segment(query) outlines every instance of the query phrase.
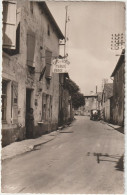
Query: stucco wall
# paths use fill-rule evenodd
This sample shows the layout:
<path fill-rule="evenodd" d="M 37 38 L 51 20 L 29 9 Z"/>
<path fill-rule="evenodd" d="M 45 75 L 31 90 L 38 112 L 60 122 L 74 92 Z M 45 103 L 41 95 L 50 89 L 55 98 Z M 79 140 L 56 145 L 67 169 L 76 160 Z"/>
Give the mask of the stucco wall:
<path fill-rule="evenodd" d="M 123 125 L 124 121 L 124 84 L 125 86 L 124 82 L 125 84 L 124 79 L 124 69 L 125 63 L 123 63 L 120 67 L 118 71 L 119 71 L 119 77 L 117 74 L 117 72 L 114 77 L 113 88 L 113 97 L 114 95 L 113 100 L 113 122 L 116 124 Z M 118 78 L 116 77 L 118 76 Z"/>
<path fill-rule="evenodd" d="M 48 50 L 52 52 L 52 56 L 58 56 L 59 50 L 59 41 L 57 36 L 50 23 L 36 2 L 34 2 L 33 13 L 30 10 L 30 1 L 18 1 L 17 6 L 18 10 L 20 10 L 20 53 L 16 55 L 10 56 L 4 53 L 3 60 L 3 68 L 2 75 L 3 79 L 7 79 L 9 81 L 9 85 L 11 85 L 11 81 L 15 81 L 18 82 L 18 108 L 20 111 L 18 117 L 18 124 L 22 125 L 23 132 L 25 127 L 26 103 L 26 88 L 29 88 L 33 90 L 32 93 L 31 106 L 34 110 L 34 119 L 35 131 L 38 127 L 38 123 L 42 118 L 42 93 L 48 94 L 52 96 L 52 121 L 53 127 L 57 128 L 58 119 L 59 85 L 59 74 L 52 74 L 52 78 L 49 85 L 47 83 L 44 75 L 41 81 L 39 81 L 40 73 L 45 65 L 45 51 Z M 28 30 L 32 30 L 33 33 L 35 33 L 35 41 L 36 39 L 35 46 L 34 59 L 35 73 L 31 76 L 30 76 L 27 65 L 27 34 Z M 5 128 L 7 130 L 14 129 L 13 125 L 11 125 L 11 86 L 8 91 L 8 101 L 7 108 L 8 112 L 7 117 L 7 124 L 3 125 L 3 132 Z M 50 37 L 47 33 L 47 28 L 48 24 L 50 28 Z M 15 128 L 18 128 L 18 125 L 15 125 Z M 36 99 L 37 104 L 34 103 Z M 51 124 L 50 127 L 51 129 Z"/>
<path fill-rule="evenodd" d="M 104 117 L 105 121 L 110 121 L 110 99 L 106 99 L 108 100 L 104 103 Z"/>

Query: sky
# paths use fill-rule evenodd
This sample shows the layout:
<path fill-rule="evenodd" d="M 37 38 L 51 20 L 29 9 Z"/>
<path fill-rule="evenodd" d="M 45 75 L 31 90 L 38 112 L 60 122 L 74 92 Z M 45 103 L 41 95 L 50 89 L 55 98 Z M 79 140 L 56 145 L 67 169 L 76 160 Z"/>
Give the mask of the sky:
<path fill-rule="evenodd" d="M 90 93 L 90 91 L 96 91 L 96 85 L 98 89 L 98 92 L 102 90 L 102 79 L 107 78 L 109 83 L 113 81 L 110 78 L 110 77 L 117 63 L 119 56 L 122 50 L 111 50 L 111 34 L 125 33 L 125 4 L 122 2 L 90 2 L 76 2 L 72 1 L 64 2 L 56 2 L 52 1 L 50 2 L 46 2 L 51 12 L 62 32 L 65 36 L 65 6 L 69 5 L 68 6 L 68 15 L 70 19 L 67 23 L 67 35 L 68 39 L 66 47 L 66 51 L 68 54 L 68 59 L 70 62 L 70 69 L 69 74 L 71 79 L 80 87 L 80 91 L 85 95 Z M 64 50 L 62 45 L 60 51 Z"/>

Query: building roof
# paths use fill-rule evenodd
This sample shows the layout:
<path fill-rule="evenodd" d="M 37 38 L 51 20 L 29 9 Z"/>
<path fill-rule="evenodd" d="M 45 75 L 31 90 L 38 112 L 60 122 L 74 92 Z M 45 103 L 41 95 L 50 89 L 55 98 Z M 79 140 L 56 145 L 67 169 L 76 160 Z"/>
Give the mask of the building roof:
<path fill-rule="evenodd" d="M 113 72 L 111 76 L 112 77 L 114 77 L 115 74 L 120 67 L 123 63 L 125 59 L 125 49 L 123 49 L 119 59 Z"/>
<path fill-rule="evenodd" d="M 104 90 L 103 91 L 107 99 L 111 97 L 112 95 L 113 97 L 113 83 L 106 83 L 104 86 Z"/>
<path fill-rule="evenodd" d="M 64 36 L 57 24 L 49 9 L 47 5 L 44 1 L 39 1 L 37 2 L 40 7 L 45 14 L 48 19 L 49 20 L 51 25 L 52 25 L 56 32 L 59 39 L 64 39 Z"/>

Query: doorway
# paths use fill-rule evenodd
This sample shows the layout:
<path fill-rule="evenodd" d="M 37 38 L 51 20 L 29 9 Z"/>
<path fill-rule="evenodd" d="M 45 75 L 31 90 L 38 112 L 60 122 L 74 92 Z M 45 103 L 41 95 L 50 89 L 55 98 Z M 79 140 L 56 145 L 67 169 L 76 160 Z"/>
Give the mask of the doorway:
<path fill-rule="evenodd" d="M 26 133 L 26 138 L 29 139 L 33 138 L 34 121 L 34 117 L 32 112 L 31 110 L 32 106 L 31 101 L 32 103 L 32 94 L 33 90 L 32 89 L 28 89 L 27 87 L 26 92 L 26 115 L 25 119 Z"/>

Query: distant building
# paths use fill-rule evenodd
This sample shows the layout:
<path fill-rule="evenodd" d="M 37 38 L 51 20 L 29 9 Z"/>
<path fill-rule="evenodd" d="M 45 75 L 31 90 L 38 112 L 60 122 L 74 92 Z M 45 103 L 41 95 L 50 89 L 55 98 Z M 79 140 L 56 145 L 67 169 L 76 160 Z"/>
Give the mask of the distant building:
<path fill-rule="evenodd" d="M 123 50 L 119 59 L 113 72 L 111 76 L 112 77 L 114 78 L 113 83 L 113 91 L 112 106 L 113 112 L 112 110 L 113 119 L 112 119 L 114 124 L 123 125 L 124 123 L 124 98 L 125 94 L 124 96 L 125 90 L 124 91 L 125 87 L 125 75 L 124 77 L 125 71 L 125 50 Z"/>
<path fill-rule="evenodd" d="M 86 115 L 90 115 L 90 111 L 93 109 L 97 109 L 97 94 L 92 92 L 88 95 L 86 95 L 84 96 L 85 100 L 85 104 L 84 109 L 85 107 L 84 114 Z"/>
<path fill-rule="evenodd" d="M 102 92 L 97 92 L 97 106 L 98 110 L 101 110 L 102 108 Z"/>

